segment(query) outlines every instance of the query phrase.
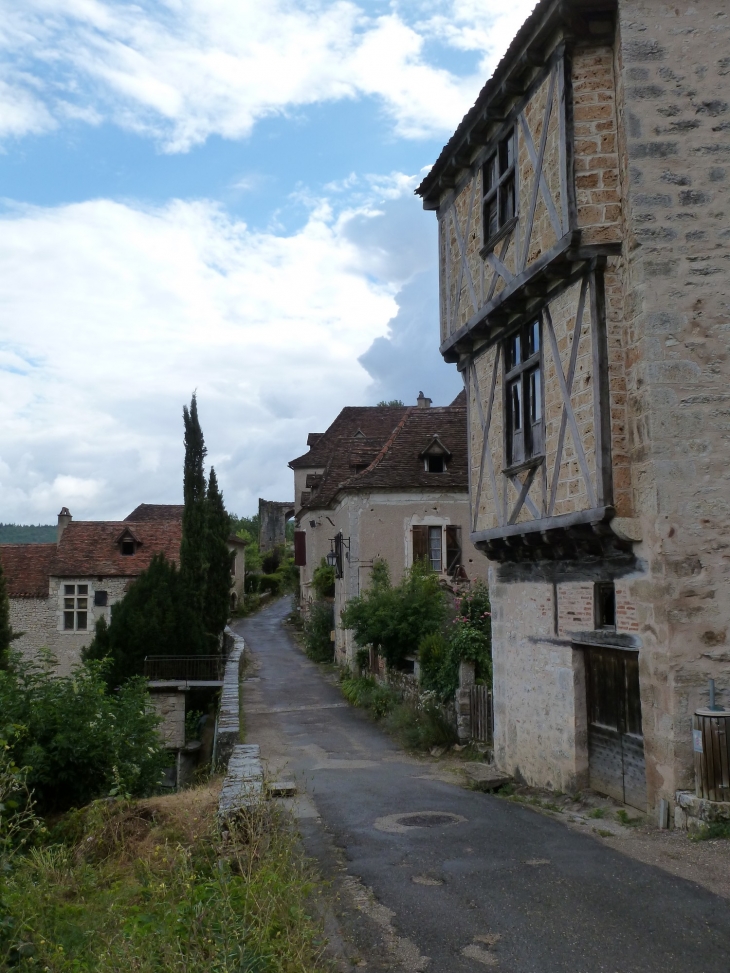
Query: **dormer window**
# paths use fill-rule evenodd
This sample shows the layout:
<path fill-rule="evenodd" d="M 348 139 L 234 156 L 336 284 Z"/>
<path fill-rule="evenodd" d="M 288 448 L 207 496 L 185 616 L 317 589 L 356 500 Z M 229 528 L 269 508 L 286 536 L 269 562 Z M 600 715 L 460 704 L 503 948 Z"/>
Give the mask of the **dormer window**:
<path fill-rule="evenodd" d="M 126 528 L 117 538 L 117 542 L 120 551 L 123 556 L 133 556 L 140 545 L 140 541 L 130 529 Z"/>
<path fill-rule="evenodd" d="M 434 434 L 431 441 L 427 447 L 421 452 L 420 457 L 424 464 L 425 471 L 429 473 L 445 473 L 452 455 L 439 438 L 437 434 Z"/>

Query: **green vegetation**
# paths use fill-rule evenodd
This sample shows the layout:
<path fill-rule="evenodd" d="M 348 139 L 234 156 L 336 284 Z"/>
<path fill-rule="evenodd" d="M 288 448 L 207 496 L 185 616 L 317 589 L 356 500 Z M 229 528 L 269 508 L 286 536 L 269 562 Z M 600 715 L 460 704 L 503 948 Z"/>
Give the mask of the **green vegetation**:
<path fill-rule="evenodd" d="M 352 704 L 366 709 L 377 720 L 382 720 L 386 730 L 396 737 L 406 748 L 414 750 L 428 750 L 435 746 L 449 746 L 457 741 L 455 730 L 444 714 L 434 695 L 429 693 L 421 694 L 417 699 L 406 699 L 393 687 L 380 683 L 368 676 L 355 676 L 345 673 L 340 684 L 343 695 Z"/>
<path fill-rule="evenodd" d="M 730 821 L 725 820 L 713 822 L 705 825 L 697 831 L 690 833 L 690 837 L 693 841 L 716 840 L 730 840 Z"/>
<path fill-rule="evenodd" d="M 226 625 L 229 616 L 230 602 L 231 568 L 234 555 L 228 548 L 228 539 L 230 532 L 230 520 L 225 508 L 222 495 L 219 489 L 215 470 L 211 466 L 205 502 L 205 520 L 206 528 L 204 538 L 206 549 L 206 563 L 205 590 L 203 606 L 203 627 L 211 652 L 217 651 L 219 637 Z"/>
<path fill-rule="evenodd" d="M 94 638 L 83 654 L 84 661 L 108 660 L 104 672 L 110 687 L 116 687 L 129 678 L 142 674 L 144 657 L 151 653 L 158 655 L 185 655 L 204 654 L 206 647 L 200 622 L 187 598 L 187 589 L 175 564 L 160 554 L 154 557 L 149 566 L 130 587 L 124 598 L 112 606 L 110 625 L 102 616 L 96 623 Z"/>
<path fill-rule="evenodd" d="M 0 544 L 11 544 L 55 543 L 57 534 L 57 525 L 21 525 L 0 523 Z"/>
<path fill-rule="evenodd" d="M 401 407 L 405 408 L 405 405 L 403 401 L 399 399 L 393 399 L 391 400 L 382 400 L 377 403 L 377 407 L 393 407 L 391 408 Z"/>
<path fill-rule="evenodd" d="M 458 686 L 460 660 L 474 661 L 477 683 L 491 685 L 492 679 L 491 646 L 491 617 L 488 588 L 483 581 L 479 580 L 472 584 L 468 592 L 456 601 L 456 615 L 449 626 L 424 635 L 419 645 L 419 659 L 421 671 L 421 684 L 424 689 L 433 692 L 441 700 L 452 698 Z"/>
<path fill-rule="evenodd" d="M 593 819 L 601 819 L 605 817 L 606 813 L 606 808 L 595 808 L 588 812 L 587 817 Z"/>
<path fill-rule="evenodd" d="M 312 586 L 319 600 L 327 598 L 333 598 L 335 594 L 335 570 L 334 566 L 328 565 L 325 558 L 322 558 L 319 565 L 315 568 L 312 578 Z"/>
<path fill-rule="evenodd" d="M 78 666 L 69 677 L 57 676 L 50 658 L 44 667 L 34 667 L 15 658 L 7 670 L 0 672 L 0 711 L 4 723 L 15 729 L 0 734 L 6 740 L 0 751 L 0 775 L 11 765 L 26 769 L 23 774 L 41 811 L 61 811 L 110 794 L 144 795 L 158 785 L 168 758 L 157 731 L 158 717 L 149 710 L 149 698 L 143 678 L 128 680 L 118 692 L 108 692 L 103 670 L 105 664 L 91 663 Z"/>
<path fill-rule="evenodd" d="M 7 860 L 0 872 L 0 968 L 55 973 L 114 973 L 123 970 L 150 973 L 166 970 L 250 973 L 312 973 L 320 969 L 324 942 L 319 922 L 310 917 L 319 879 L 298 849 L 296 835 L 268 804 L 254 809 L 223 836 L 215 825 L 215 790 L 209 786 L 138 802 L 119 800 L 97 803 L 66 816 L 43 844 Z"/>
<path fill-rule="evenodd" d="M 1 563 L 0 564 L 0 670 L 6 668 L 8 661 L 10 647 L 12 642 L 19 637 L 20 633 L 15 633 L 10 624 L 10 609 L 9 600 L 7 592 L 7 585 Z"/>
<path fill-rule="evenodd" d="M 334 628 L 334 612 L 332 602 L 318 601 L 311 604 L 303 622 L 303 639 L 306 653 L 309 658 L 316 662 L 331 663 L 334 658 L 334 644 L 331 639 L 331 633 Z"/>
<path fill-rule="evenodd" d="M 343 626 L 354 630 L 356 643 L 361 646 L 372 645 L 386 660 L 389 667 L 399 669 L 408 655 L 415 656 L 420 643 L 425 636 L 439 630 L 446 618 L 447 608 L 445 595 L 439 585 L 437 576 L 425 565 L 419 562 L 406 571 L 400 584 L 392 586 L 387 565 L 384 561 L 376 561 L 373 566 L 370 586 L 361 596 L 351 600 L 342 613 Z"/>
<path fill-rule="evenodd" d="M 641 819 L 636 817 L 632 818 L 630 817 L 625 809 L 620 809 L 616 811 L 616 818 L 623 826 L 630 827 L 635 826 L 641 823 Z"/>
<path fill-rule="evenodd" d="M 226 546 L 231 526 L 213 467 L 206 485 L 203 465 L 206 449 L 198 418 L 196 396 L 192 395 L 190 409 L 183 407 L 185 431 L 184 506 L 179 569 L 159 553 L 130 587 L 124 598 L 112 606 L 110 624 L 102 616 L 96 624 L 94 638 L 83 654 L 85 661 L 109 659 L 105 672 L 110 686 L 120 685 L 127 678 L 141 674 L 145 655 L 192 655 L 217 653 L 229 612 L 231 553 Z"/>

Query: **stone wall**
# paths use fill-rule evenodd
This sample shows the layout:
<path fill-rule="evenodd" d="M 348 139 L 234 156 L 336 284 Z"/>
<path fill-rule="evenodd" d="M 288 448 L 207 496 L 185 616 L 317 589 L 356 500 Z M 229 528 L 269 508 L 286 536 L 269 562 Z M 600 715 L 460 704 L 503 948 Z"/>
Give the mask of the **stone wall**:
<path fill-rule="evenodd" d="M 57 660 L 59 674 L 66 675 L 80 661 L 82 651 L 92 640 L 96 621 L 102 616 L 110 620 L 111 606 L 123 597 L 131 578 L 102 578 L 94 577 L 58 578 L 52 577 L 49 582 L 49 597 L 44 599 L 36 598 L 10 598 L 10 619 L 13 629 L 24 634 L 13 643 L 13 649 L 18 650 L 28 660 L 36 659 L 42 649 L 48 649 Z M 80 632 L 64 631 L 63 626 L 63 584 L 89 584 L 87 631 Z M 108 596 L 107 608 L 94 607 L 94 592 L 98 590 L 105 590 Z"/>
<path fill-rule="evenodd" d="M 185 705 L 186 695 L 184 691 L 151 689 L 150 694 L 152 706 L 155 712 L 162 720 L 159 731 L 168 749 L 178 749 L 185 746 Z"/>
<path fill-rule="evenodd" d="M 276 547 L 286 544 L 286 522 L 288 517 L 293 516 L 295 506 L 293 502 L 278 502 L 259 499 L 259 548 L 262 553 L 273 551 Z"/>
<path fill-rule="evenodd" d="M 730 320 L 727 280 L 730 245 L 728 184 L 730 177 L 730 9 L 726 1 L 679 6 L 648 0 L 620 0 L 616 67 L 622 125 L 621 164 L 625 201 L 625 261 L 623 280 L 628 429 L 633 515 L 640 520 L 642 540 L 635 552 L 648 571 L 629 585 L 643 648 L 639 655 L 649 794 L 672 801 L 675 790 L 692 783 L 691 714 L 707 701 L 707 678 L 714 677 L 723 693 L 720 702 L 730 706 L 730 579 L 727 550 L 730 545 L 730 493 L 727 476 L 730 411 L 728 351 Z"/>

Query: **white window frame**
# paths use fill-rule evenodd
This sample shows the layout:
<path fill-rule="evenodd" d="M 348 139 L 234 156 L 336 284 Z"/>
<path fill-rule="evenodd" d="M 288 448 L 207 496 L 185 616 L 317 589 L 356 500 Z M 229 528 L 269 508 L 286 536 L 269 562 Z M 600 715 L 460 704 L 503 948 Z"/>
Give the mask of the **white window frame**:
<path fill-rule="evenodd" d="M 70 634 L 81 632 L 85 633 L 91 631 L 93 618 L 90 601 L 93 605 L 94 592 L 91 585 L 87 582 L 79 581 L 61 583 L 60 597 L 61 601 L 61 631 Z M 85 616 L 85 626 L 79 627 L 79 615 Z M 67 626 L 67 615 L 72 615 L 72 625 Z"/>

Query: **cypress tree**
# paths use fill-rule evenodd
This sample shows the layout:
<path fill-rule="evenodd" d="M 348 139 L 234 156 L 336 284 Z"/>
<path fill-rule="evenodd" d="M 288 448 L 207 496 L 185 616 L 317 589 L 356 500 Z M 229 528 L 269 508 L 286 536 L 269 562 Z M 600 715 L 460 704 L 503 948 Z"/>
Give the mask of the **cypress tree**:
<path fill-rule="evenodd" d="M 14 633 L 10 624 L 10 608 L 7 587 L 1 563 L 0 564 L 0 669 L 4 668 L 7 664 L 9 650 L 11 642 L 15 639 L 19 637 L 21 633 Z"/>
<path fill-rule="evenodd" d="M 204 459 L 207 451 L 198 417 L 196 394 L 192 394 L 190 409 L 183 407 L 185 455 L 184 468 L 184 506 L 180 555 L 180 570 L 182 583 L 188 603 L 201 627 L 203 623 L 206 585 L 206 484 L 204 470 Z"/>
<path fill-rule="evenodd" d="M 206 510 L 207 558 L 207 579 L 204 610 L 204 630 L 209 641 L 215 641 L 215 648 L 228 619 L 231 577 L 230 573 L 233 554 L 229 551 L 227 540 L 230 530 L 230 522 L 218 484 L 214 468 L 211 467 L 207 491 Z"/>

